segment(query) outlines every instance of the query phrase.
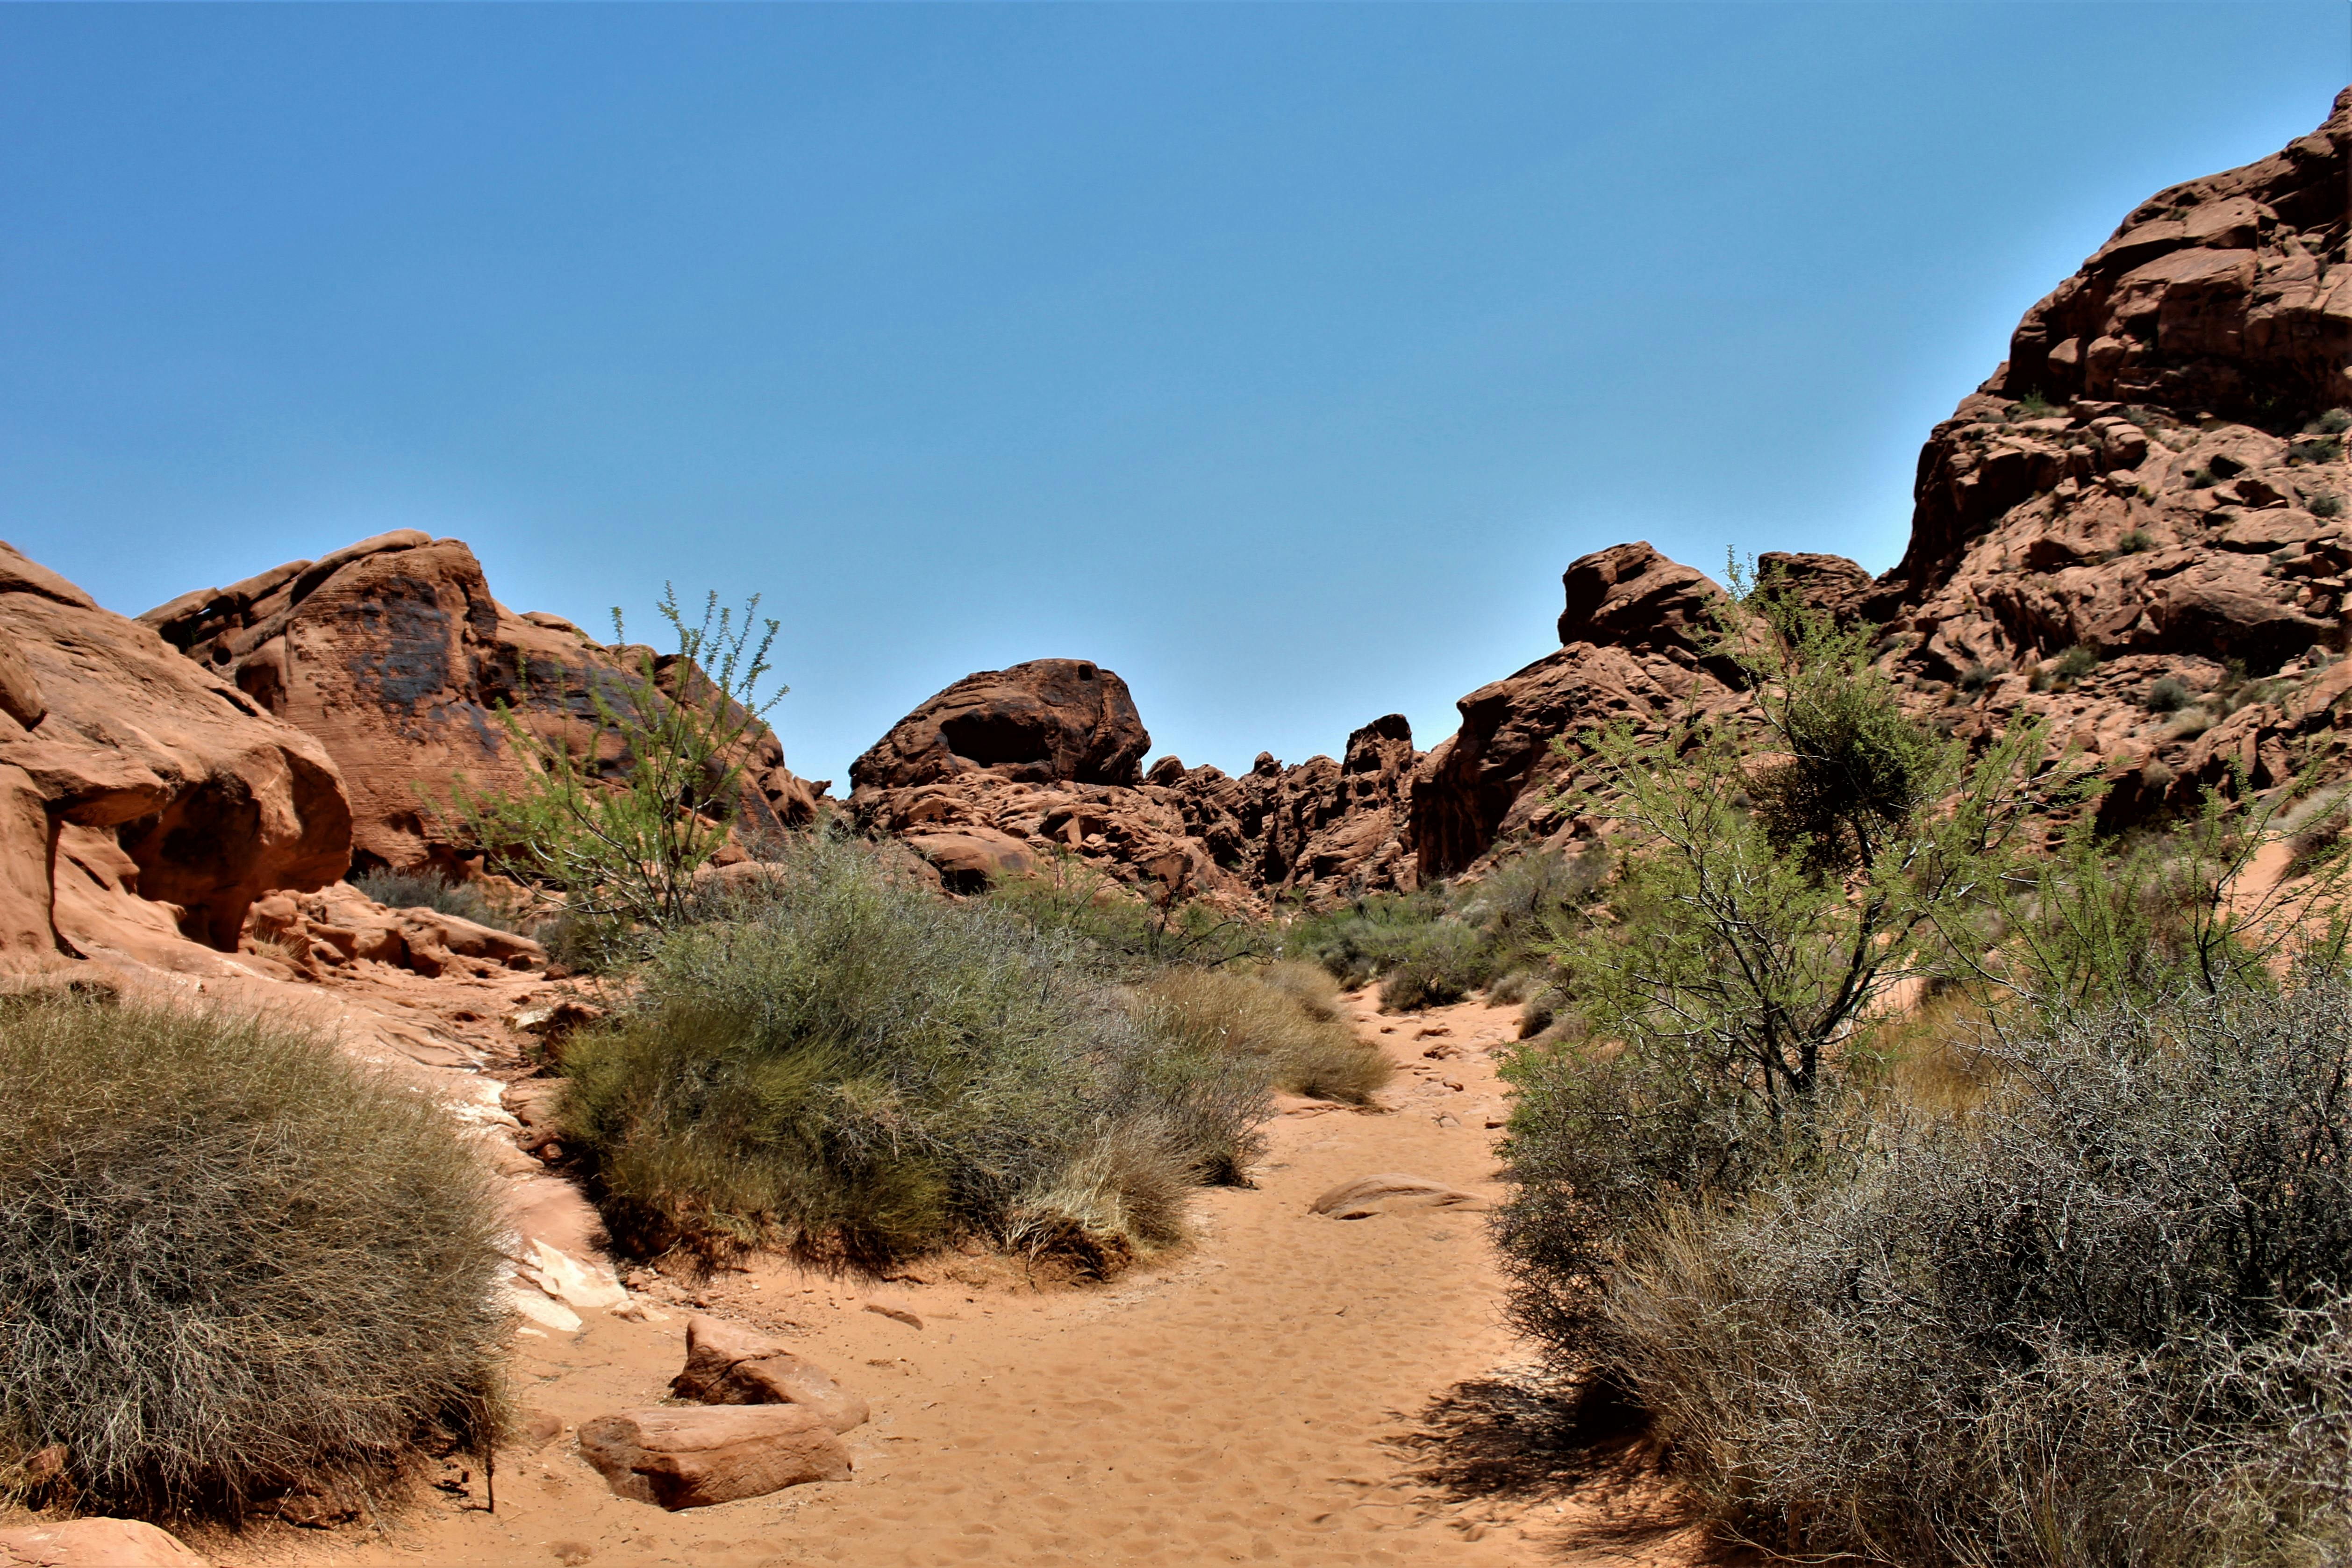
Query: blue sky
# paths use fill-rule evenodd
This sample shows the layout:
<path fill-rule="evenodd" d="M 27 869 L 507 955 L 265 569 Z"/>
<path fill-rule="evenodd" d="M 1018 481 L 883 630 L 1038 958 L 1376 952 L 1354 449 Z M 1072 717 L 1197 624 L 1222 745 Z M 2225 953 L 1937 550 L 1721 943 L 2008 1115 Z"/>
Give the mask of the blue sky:
<path fill-rule="evenodd" d="M 797 770 L 832 778 L 913 703 L 966 672 L 1043 656 L 1094 658 L 1129 679 L 1160 751 L 1241 769 L 1261 747 L 1297 762 L 1383 711 L 1404 710 L 1424 747 L 1453 729 L 1454 698 L 1551 649 L 1560 570 L 1583 552 L 1637 536 L 1714 571 L 1727 550 L 1829 549 L 1884 570 L 1902 551 L 1919 441 L 2000 358 L 2013 321 L 2156 188 L 2263 155 L 2315 125 L 2352 71 L 2341 3 L 2282 5 L 415 6 L 0 6 L 0 534 L 125 613 L 396 526 L 468 540 L 503 602 L 599 626 L 616 602 L 644 634 L 660 584 L 762 595 L 783 624 L 779 728 Z"/>

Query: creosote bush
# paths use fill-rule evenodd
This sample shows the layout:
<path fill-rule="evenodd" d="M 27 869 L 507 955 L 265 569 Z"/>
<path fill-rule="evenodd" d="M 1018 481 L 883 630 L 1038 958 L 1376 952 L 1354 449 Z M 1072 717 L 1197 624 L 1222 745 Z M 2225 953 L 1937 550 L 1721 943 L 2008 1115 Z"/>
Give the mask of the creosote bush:
<path fill-rule="evenodd" d="M 1242 1179 L 1267 1105 L 1263 1059 L 1157 1033 L 1101 979 L 1075 937 L 974 900 L 946 901 L 865 846 L 816 837 L 778 849 L 780 873 L 663 937 L 643 971 L 639 1003 L 599 1029 L 572 1037 L 564 1058 L 567 1139 L 591 1157 L 607 1225 L 632 1251 L 714 1257 L 764 1245 L 870 1267 L 974 1237 L 1003 1247 L 1054 1247 L 1109 1260 L 1180 1237 L 1183 1192 L 1202 1181 Z"/>
<path fill-rule="evenodd" d="M 0 997 L 0 1432 L 22 1453 L 62 1444 L 73 1500 L 84 1508 L 158 1516 L 236 1513 L 304 1482 L 373 1486 L 394 1480 L 426 1444 L 479 1447 L 492 1440 L 501 1407 L 499 1368 L 508 1325 L 496 1296 L 503 1219 L 484 1167 L 430 1101 L 355 1068 L 319 1038 L 249 1017 L 53 994 Z"/>

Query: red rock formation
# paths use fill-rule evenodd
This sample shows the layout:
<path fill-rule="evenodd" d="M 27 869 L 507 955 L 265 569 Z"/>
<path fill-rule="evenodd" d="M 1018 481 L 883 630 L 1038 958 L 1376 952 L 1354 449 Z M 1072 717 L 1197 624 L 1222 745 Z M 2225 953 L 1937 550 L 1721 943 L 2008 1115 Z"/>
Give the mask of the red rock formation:
<path fill-rule="evenodd" d="M 508 703 L 534 735 L 585 747 L 593 732 L 593 689 L 614 700 L 637 681 L 646 649 L 603 647 L 561 616 L 513 614 L 494 601 L 478 563 L 466 544 L 409 529 L 362 541 L 313 563 L 295 561 L 225 588 L 189 593 L 139 617 L 173 645 L 320 742 L 341 767 L 354 809 L 353 858 L 361 867 L 454 866 L 467 850 L 461 835 L 434 809 L 459 773 L 478 789 L 514 788 L 523 771 L 492 710 Z M 807 821 L 823 789 L 791 775 L 773 735 L 761 729 L 747 764 L 762 821 Z M 656 661 L 656 684 L 671 691 L 679 673 L 675 657 Z M 608 737 L 602 764 L 615 771 L 623 762 Z"/>
<path fill-rule="evenodd" d="M 315 889 L 337 880 L 349 863 L 351 816 L 333 763 L 314 741 L 270 717 L 235 688 L 178 657 L 148 628 L 102 609 L 74 585 L 0 544 L 0 687 L 6 694 L 0 724 L 0 950 L 29 953 L 114 945 L 124 920 L 232 951 L 252 900 L 274 888 Z"/>
<path fill-rule="evenodd" d="M 1411 783 L 1411 831 L 1422 879 L 1458 876 L 1489 853 L 1497 842 L 1549 834 L 1567 826 L 1550 799 L 1574 774 L 1574 759 L 1554 754 L 1552 742 L 1620 721 L 1657 727 L 1687 702 L 1712 709 L 1731 700 L 1729 689 L 1703 661 L 1710 606 L 1723 593 L 1711 580 L 1641 542 L 1614 546 L 1573 562 L 1562 577 L 1567 605 L 1559 625 L 1566 647 L 1458 700 L 1462 726 L 1430 752 Z"/>
<path fill-rule="evenodd" d="M 1084 661 L 1040 660 L 969 677 L 923 704 L 852 766 L 852 806 L 866 831 L 899 836 L 959 891 L 1036 868 L 1055 855 L 1070 854 L 1158 900 L 1204 896 L 1234 904 L 1263 892 L 1302 894 L 1412 885 L 1403 810 L 1406 784 L 1418 759 L 1404 719 L 1391 714 L 1353 733 L 1342 762 L 1322 757 L 1286 770 L 1266 755 L 1242 779 L 1163 757 L 1143 779 L 1135 767 L 1150 742 L 1125 684 L 1115 673 Z"/>
<path fill-rule="evenodd" d="M 965 677 L 917 708 L 849 767 L 855 792 L 908 788 L 978 773 L 1029 784 L 1066 783 L 1128 786 L 1139 783 L 1139 764 L 1150 743 L 1125 682 L 1087 660 L 1042 659 Z"/>

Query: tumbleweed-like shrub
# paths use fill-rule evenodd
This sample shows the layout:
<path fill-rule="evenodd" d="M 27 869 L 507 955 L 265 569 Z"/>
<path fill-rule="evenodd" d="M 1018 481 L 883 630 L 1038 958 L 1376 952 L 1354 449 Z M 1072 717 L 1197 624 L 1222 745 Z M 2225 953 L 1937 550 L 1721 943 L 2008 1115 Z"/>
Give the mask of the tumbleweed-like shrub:
<path fill-rule="evenodd" d="M 567 1045 L 566 1138 L 590 1156 L 607 1225 L 634 1251 L 714 1256 L 769 1245 L 870 1267 L 972 1237 L 1002 1246 L 1033 1246 L 1058 1235 L 1085 1251 L 1159 1246 L 1181 1235 L 1182 1194 L 1201 1182 L 1238 1176 L 1267 1109 L 1264 1077 L 1246 1058 L 1162 1039 L 1137 1020 L 1072 933 L 974 900 L 948 901 L 866 846 L 815 837 L 776 849 L 776 871 L 699 921 L 667 932 L 646 966 L 638 1005 Z"/>
<path fill-rule="evenodd" d="M 1138 988 L 1139 1016 L 1151 1035 L 1192 1051 L 1226 1054 L 1255 1065 L 1269 1085 L 1291 1093 L 1361 1104 L 1390 1079 L 1393 1069 L 1385 1054 L 1359 1037 L 1337 1014 L 1335 996 L 1327 1001 L 1297 970 L 1316 973 L 1308 965 L 1284 965 L 1274 976 L 1204 970 L 1171 970 Z"/>
<path fill-rule="evenodd" d="M 359 1068 L 308 1033 L 250 1016 L 40 994 L 0 999 L 0 1433 L 21 1455 L 63 1446 L 68 1487 L 80 1506 L 152 1515 L 236 1512 L 300 1483 L 389 1481 L 425 1444 L 478 1447 L 494 1436 L 507 1319 L 496 1298 L 502 1219 L 485 1169 L 430 1100 Z"/>
<path fill-rule="evenodd" d="M 1690 1478 L 1727 1513 L 1791 1550 L 1921 1563 L 2174 1564 L 2339 1563 L 2352 1548 L 2352 987 L 2334 979 L 2278 994 L 2236 991 L 2142 1011 L 2122 1006 L 1992 1050 L 1999 1078 L 1972 1111 L 1956 1118 L 1877 1109 L 1871 1142 L 1849 1162 L 1794 1166 L 1731 1202 L 1672 1206 L 1629 1247 L 1605 1298 L 1612 1348 Z"/>

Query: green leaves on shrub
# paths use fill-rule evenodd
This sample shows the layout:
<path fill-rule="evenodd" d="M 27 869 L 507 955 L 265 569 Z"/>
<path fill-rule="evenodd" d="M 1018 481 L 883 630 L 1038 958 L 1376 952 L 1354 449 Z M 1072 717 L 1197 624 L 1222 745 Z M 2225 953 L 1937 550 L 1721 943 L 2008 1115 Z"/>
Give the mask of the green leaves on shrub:
<path fill-rule="evenodd" d="M 715 1254 L 770 1244 L 873 1266 L 974 1236 L 1004 1247 L 1037 1243 L 1116 1252 L 1166 1243 L 1181 1233 L 1182 1193 L 1201 1181 L 1238 1179 L 1255 1150 L 1255 1129 L 1267 1110 L 1262 1061 L 1158 1034 L 1104 984 L 1074 939 L 974 901 L 947 902 L 862 846 L 815 838 L 788 848 L 776 878 L 742 892 L 713 920 L 669 931 L 645 969 L 641 1003 L 600 1030 L 574 1037 L 566 1052 L 569 1137 L 593 1156 L 607 1224 L 635 1251 Z"/>
<path fill-rule="evenodd" d="M 555 895 L 577 931 L 625 941 L 638 927 L 658 931 L 685 919 L 695 896 L 694 875 L 726 840 L 729 827 L 750 803 L 743 794 L 744 756 L 782 689 L 761 696 L 779 622 L 756 623 L 757 596 L 746 603 L 740 623 L 709 595 L 699 624 L 688 622 L 668 585 L 657 608 L 677 637 L 678 655 L 665 666 L 644 649 L 634 679 L 591 682 L 592 729 L 578 743 L 543 740 L 502 704 L 496 714 L 508 743 L 526 764 L 526 784 L 511 794 L 477 789 L 462 774 L 453 781 L 448 805 L 498 868 Z M 626 645 L 621 614 L 614 611 L 614 642 Z M 525 667 L 517 682 L 528 693 L 533 674 Z"/>

